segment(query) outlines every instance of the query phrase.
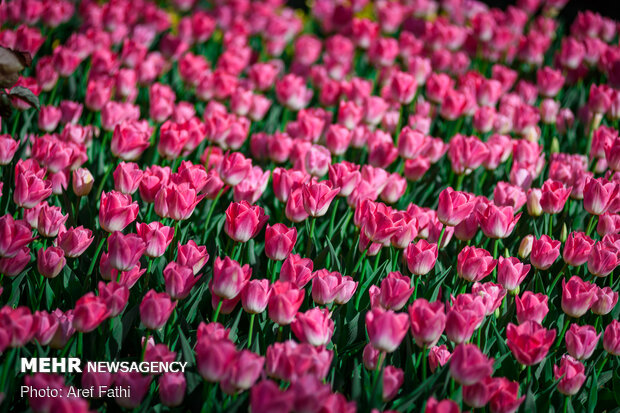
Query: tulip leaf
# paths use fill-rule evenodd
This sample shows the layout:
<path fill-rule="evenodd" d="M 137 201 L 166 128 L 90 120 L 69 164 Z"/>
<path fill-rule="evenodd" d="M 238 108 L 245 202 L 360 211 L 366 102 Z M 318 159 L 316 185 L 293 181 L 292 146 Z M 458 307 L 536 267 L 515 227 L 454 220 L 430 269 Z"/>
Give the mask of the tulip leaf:
<path fill-rule="evenodd" d="M 195 365 L 195 359 L 193 350 L 182 330 L 180 326 L 178 328 L 180 343 L 181 341 L 181 347 L 183 359 L 191 365 Z"/>
<path fill-rule="evenodd" d="M 25 87 L 21 86 L 15 86 L 10 90 L 9 95 L 13 97 L 17 98 L 27 103 L 38 110 L 40 110 L 40 103 L 38 97 L 29 89 Z"/>

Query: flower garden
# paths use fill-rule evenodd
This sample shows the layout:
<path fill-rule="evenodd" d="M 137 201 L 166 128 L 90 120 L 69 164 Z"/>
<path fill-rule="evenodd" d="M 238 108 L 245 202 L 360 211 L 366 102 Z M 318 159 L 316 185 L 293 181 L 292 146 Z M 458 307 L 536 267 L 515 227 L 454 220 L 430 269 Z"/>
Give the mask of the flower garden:
<path fill-rule="evenodd" d="M 306 10 L 293 9 L 282 1 L 14 0 L 0 4 L 0 410 L 13 412 L 166 411 L 285 413 L 519 411 L 612 412 L 620 406 L 620 135 L 620 25 L 612 19 L 584 9 L 570 22 L 558 16 L 568 0 L 521 0 L 502 10 L 475 0 L 312 0 Z M 151 364 L 183 363 L 185 371 L 144 372 L 140 371 L 24 372 L 23 360 L 44 358 Z M 131 389 L 125 394 L 74 393 L 75 389 Z"/>

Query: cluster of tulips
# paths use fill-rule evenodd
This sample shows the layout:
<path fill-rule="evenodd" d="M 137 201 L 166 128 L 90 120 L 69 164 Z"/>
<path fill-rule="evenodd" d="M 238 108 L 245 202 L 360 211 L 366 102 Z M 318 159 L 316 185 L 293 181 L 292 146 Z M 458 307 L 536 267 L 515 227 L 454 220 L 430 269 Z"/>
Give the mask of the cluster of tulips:
<path fill-rule="evenodd" d="M 590 11 L 581 11 L 571 23 L 557 17 L 568 0 L 522 0 L 502 11 L 475 0 L 313 0 L 307 12 L 290 9 L 280 0 L 146 1 L 7 0 L 0 5 L 0 318 L 0 406 L 3 410 L 42 413 L 130 410 L 275 413 L 418 412 L 611 411 L 620 404 L 620 271 L 620 24 Z M 21 373 L 20 358 L 75 357 L 85 361 L 187 362 L 187 371 L 146 374 L 139 372 Z M 130 387 L 130 395 L 88 398 L 70 395 L 70 387 Z M 21 387 L 58 390 L 63 397 L 21 396 Z"/>

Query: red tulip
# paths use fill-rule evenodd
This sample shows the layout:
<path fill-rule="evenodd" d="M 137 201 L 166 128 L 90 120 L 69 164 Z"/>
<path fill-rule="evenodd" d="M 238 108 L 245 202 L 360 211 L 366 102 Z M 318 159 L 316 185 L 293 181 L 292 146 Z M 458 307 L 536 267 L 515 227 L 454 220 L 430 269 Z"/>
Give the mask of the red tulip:
<path fill-rule="evenodd" d="M 390 310 L 386 311 L 379 308 L 375 308 L 366 313 L 366 326 L 370 342 L 376 349 L 390 353 L 396 350 L 402 341 L 407 332 L 408 326 L 408 316 L 404 313 L 396 313 Z"/>
<path fill-rule="evenodd" d="M 525 395 L 519 398 L 519 382 L 511 381 L 503 377 L 498 378 L 494 378 L 490 385 L 492 394 L 490 400 L 490 409 L 492 413 L 505 413 L 516 412 L 525 399 Z"/>
<path fill-rule="evenodd" d="M 512 353 L 519 363 L 528 366 L 534 365 L 540 363 L 546 356 L 556 337 L 556 330 L 547 330 L 539 324 L 534 321 L 527 321 L 517 326 L 511 323 L 508 324 L 506 335 L 507 339 L 506 342 Z"/>

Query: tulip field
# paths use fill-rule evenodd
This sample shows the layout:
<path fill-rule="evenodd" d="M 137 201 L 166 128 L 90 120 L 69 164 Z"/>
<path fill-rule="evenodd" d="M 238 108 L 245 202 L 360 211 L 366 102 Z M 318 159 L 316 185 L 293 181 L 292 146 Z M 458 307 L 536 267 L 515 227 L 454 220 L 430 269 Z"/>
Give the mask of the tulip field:
<path fill-rule="evenodd" d="M 620 412 L 620 22 L 584 8 L 568 20 L 561 12 L 569 0 L 521 0 L 501 10 L 476 0 L 311 0 L 300 10 L 281 0 L 5 0 L 0 7 L 0 411 L 46 413 L 100 411 L 302 413 L 461 412 Z"/>

